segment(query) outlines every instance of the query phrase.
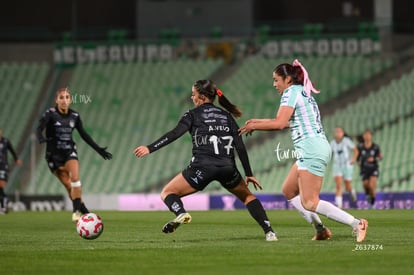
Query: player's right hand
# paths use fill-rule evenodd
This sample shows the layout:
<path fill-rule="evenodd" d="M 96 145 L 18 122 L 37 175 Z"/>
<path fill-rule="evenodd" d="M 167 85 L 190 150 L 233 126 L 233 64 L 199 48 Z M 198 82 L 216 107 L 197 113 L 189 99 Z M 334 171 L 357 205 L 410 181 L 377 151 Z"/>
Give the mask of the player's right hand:
<path fill-rule="evenodd" d="M 134 152 L 135 156 L 139 157 L 140 158 L 141 158 L 150 153 L 148 147 L 146 146 L 140 146 L 136 148 L 135 148 Z"/>
<path fill-rule="evenodd" d="M 249 185 L 247 184 L 252 183 L 256 191 L 257 189 L 258 191 L 258 187 L 261 191 L 262 189 L 262 187 L 259 181 L 253 176 L 247 176 L 246 179 L 246 185 Z"/>

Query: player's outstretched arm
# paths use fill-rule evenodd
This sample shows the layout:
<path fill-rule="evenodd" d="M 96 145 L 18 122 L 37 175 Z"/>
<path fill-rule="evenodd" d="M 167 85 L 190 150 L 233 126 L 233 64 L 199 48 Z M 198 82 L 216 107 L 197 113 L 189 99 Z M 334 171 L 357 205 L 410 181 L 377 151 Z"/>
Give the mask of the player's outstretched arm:
<path fill-rule="evenodd" d="M 79 120 L 76 128 L 77 128 L 78 131 L 82 139 L 90 146 L 99 154 L 106 160 L 108 160 L 112 159 L 112 154 L 106 150 L 108 148 L 106 147 L 101 147 L 92 139 L 88 133 L 84 130 L 82 122 L 79 117 Z"/>

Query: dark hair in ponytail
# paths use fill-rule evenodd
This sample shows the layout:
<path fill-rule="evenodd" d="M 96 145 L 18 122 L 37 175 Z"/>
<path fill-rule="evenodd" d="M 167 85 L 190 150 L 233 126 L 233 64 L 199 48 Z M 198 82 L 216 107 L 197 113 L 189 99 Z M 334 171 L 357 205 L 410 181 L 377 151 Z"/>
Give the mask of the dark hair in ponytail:
<path fill-rule="evenodd" d="M 286 63 L 285 63 L 278 65 L 274 70 L 274 71 L 277 75 L 281 76 L 283 80 L 288 76 L 290 76 L 292 80 L 292 84 L 295 85 L 304 85 L 304 74 L 300 66 L 296 66 Z"/>
<path fill-rule="evenodd" d="M 215 83 L 211 80 L 199 80 L 195 82 L 194 86 L 198 92 L 198 93 L 203 95 L 212 101 L 214 101 L 216 95 L 218 96 L 218 100 L 219 104 L 223 107 L 235 117 L 238 118 L 242 116 L 242 112 L 240 111 L 239 107 L 231 103 L 217 87 Z"/>

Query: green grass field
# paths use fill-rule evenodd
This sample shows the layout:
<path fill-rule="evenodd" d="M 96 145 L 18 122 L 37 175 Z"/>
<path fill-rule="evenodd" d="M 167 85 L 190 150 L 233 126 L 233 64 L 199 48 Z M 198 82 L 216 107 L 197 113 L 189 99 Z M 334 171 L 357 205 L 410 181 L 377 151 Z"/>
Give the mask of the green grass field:
<path fill-rule="evenodd" d="M 175 233 L 166 235 L 161 232 L 161 226 L 173 216 L 168 212 L 99 212 L 103 220 L 105 227 L 103 234 L 96 240 L 83 240 L 77 234 L 69 212 L 15 212 L 0 217 L 0 270 L 2 274 L 305 274 L 405 274 L 414 272 L 414 212 L 410 210 L 356 210 L 351 213 L 369 219 L 369 227 L 366 241 L 358 246 L 351 234 L 351 228 L 325 219 L 323 220 L 333 233 L 332 239 L 327 241 L 311 241 L 313 230 L 296 211 L 269 211 L 268 214 L 279 237 L 279 242 L 265 242 L 261 229 L 249 215 L 247 211 L 219 211 L 191 212 L 193 220 L 191 224 L 181 226 Z"/>

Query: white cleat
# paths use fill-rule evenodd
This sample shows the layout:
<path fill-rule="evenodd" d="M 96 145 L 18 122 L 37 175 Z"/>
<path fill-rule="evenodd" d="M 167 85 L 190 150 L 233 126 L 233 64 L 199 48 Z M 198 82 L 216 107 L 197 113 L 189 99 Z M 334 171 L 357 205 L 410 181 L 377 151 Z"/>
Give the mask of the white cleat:
<path fill-rule="evenodd" d="M 78 222 L 78 221 L 81 217 L 81 213 L 78 211 L 74 212 L 73 211 L 72 217 L 72 221 L 74 222 Z"/>
<path fill-rule="evenodd" d="M 268 231 L 270 232 L 267 232 L 265 236 L 266 236 L 266 241 L 278 241 L 278 239 L 276 235 L 273 231 Z"/>

